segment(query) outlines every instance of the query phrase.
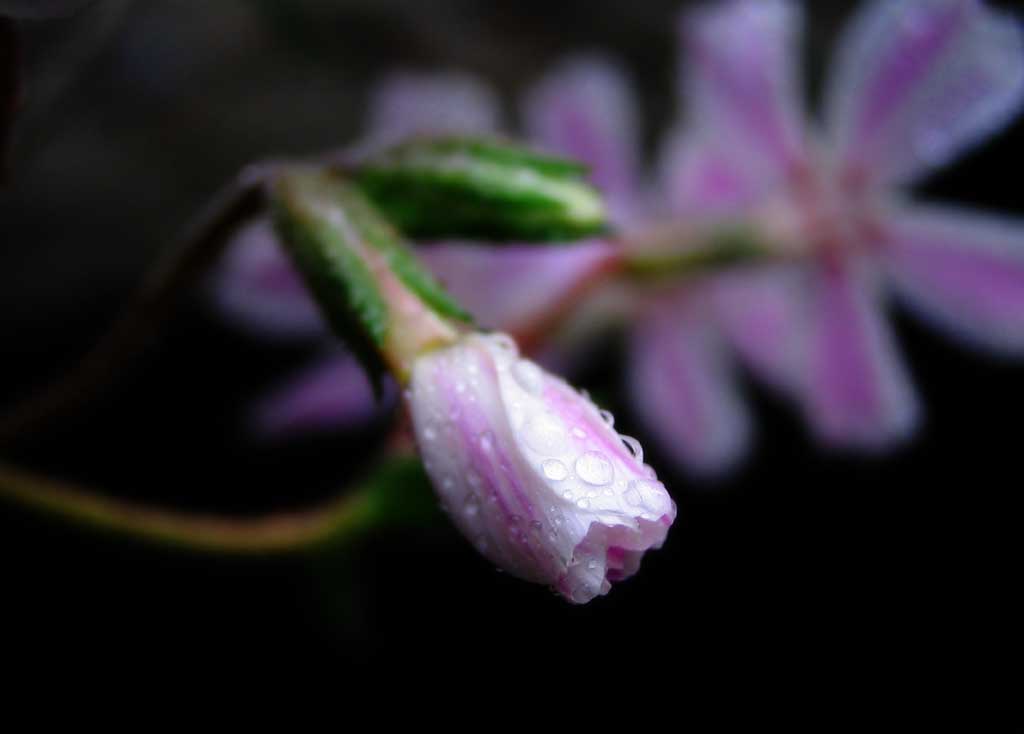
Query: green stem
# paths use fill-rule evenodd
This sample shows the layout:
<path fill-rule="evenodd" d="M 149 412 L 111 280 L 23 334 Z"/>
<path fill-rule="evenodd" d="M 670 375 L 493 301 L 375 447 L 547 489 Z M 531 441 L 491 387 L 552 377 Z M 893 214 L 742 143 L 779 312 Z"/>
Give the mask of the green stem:
<path fill-rule="evenodd" d="M 0 463 L 0 498 L 95 529 L 134 539 L 196 551 L 249 556 L 301 552 L 326 543 L 350 540 L 361 532 L 394 519 L 382 494 L 382 485 L 409 475 L 411 459 L 402 459 L 357 489 L 308 510 L 273 514 L 261 517 L 241 518 L 190 513 L 156 508 L 110 497 L 72 483 L 59 481 Z"/>
<path fill-rule="evenodd" d="M 274 173 L 275 165 L 266 164 L 247 168 L 239 177 L 221 192 L 186 232 L 178 246 L 169 252 L 145 280 L 121 316 L 94 347 L 65 375 L 56 382 L 17 404 L 0 418 L 0 445 L 13 442 L 24 435 L 40 429 L 61 416 L 69 414 L 118 378 L 127 362 L 149 341 L 160 322 L 167 317 L 183 289 L 197 280 L 215 261 L 230 241 L 230 234 L 243 222 L 258 213 L 264 205 L 264 185 Z"/>
<path fill-rule="evenodd" d="M 749 224 L 737 222 L 706 225 L 672 222 L 647 229 L 625 238 L 622 242 L 621 271 L 627 275 L 645 280 L 704 274 L 708 272 L 756 261 L 776 258 L 781 250 Z"/>

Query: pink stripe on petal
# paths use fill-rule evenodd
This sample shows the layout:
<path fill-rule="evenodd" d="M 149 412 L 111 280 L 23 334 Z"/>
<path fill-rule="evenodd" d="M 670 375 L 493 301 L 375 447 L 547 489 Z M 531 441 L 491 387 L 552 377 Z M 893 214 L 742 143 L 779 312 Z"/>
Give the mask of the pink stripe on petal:
<path fill-rule="evenodd" d="M 750 428 L 749 419 L 732 378 L 732 371 L 707 320 L 707 314 L 695 308 L 695 299 L 679 300 L 675 306 L 663 304 L 636 327 L 630 357 L 630 387 L 636 409 L 650 427 L 653 436 L 667 454 L 689 469 L 701 473 L 719 473 L 732 467 L 748 447 Z"/>
<path fill-rule="evenodd" d="M 807 400 L 810 421 L 822 439 L 830 443 L 866 449 L 879 449 L 894 441 L 908 437 L 916 425 L 917 411 L 916 400 L 902 364 L 891 342 L 891 336 L 871 287 L 863 273 L 858 272 L 852 263 L 840 263 L 822 267 L 816 276 L 809 315 Z"/>
<path fill-rule="evenodd" d="M 684 14 L 685 64 L 682 71 L 687 80 L 686 101 L 693 106 L 693 123 L 700 129 L 726 140 L 747 164 L 785 170 L 803 158 L 803 111 L 797 61 L 798 39 L 803 23 L 800 7 L 784 0 L 730 0 L 711 7 Z"/>
<path fill-rule="evenodd" d="M 937 208 L 912 209 L 895 215 L 884 225 L 888 243 L 885 258 L 898 293 L 917 311 L 929 320 L 967 342 L 1003 353 L 1024 354 L 1024 222 Z"/>
<path fill-rule="evenodd" d="M 1016 21 L 973 0 L 918 0 L 897 2 L 876 0 L 859 14 L 842 40 L 829 90 L 828 123 L 841 158 L 851 172 L 881 182 L 899 182 L 918 177 L 982 140 L 1018 111 L 1024 98 L 1024 35 Z"/>
<path fill-rule="evenodd" d="M 383 415 L 394 407 L 395 397 L 394 385 L 387 381 L 385 396 L 379 402 L 375 397 L 364 370 L 349 353 L 330 354 L 293 377 L 257 404 L 254 413 L 254 425 L 257 432 L 268 438 L 286 438 L 291 435 L 315 432 L 350 430 Z"/>
<path fill-rule="evenodd" d="M 622 70 L 604 58 L 575 58 L 561 64 L 530 91 L 524 103 L 525 126 L 531 137 L 550 150 L 582 161 L 590 167 L 590 178 L 605 194 L 614 219 L 621 224 L 634 215 L 639 175 L 639 144 L 636 114 L 637 103 Z"/>
<path fill-rule="evenodd" d="M 679 132 L 670 136 L 660 156 L 659 169 L 661 185 L 660 196 L 665 199 L 664 206 L 673 214 L 694 217 L 724 218 L 743 215 L 750 207 L 762 201 L 779 181 L 779 171 L 767 172 L 742 159 L 742 152 L 722 144 L 716 136 L 710 133 Z"/>

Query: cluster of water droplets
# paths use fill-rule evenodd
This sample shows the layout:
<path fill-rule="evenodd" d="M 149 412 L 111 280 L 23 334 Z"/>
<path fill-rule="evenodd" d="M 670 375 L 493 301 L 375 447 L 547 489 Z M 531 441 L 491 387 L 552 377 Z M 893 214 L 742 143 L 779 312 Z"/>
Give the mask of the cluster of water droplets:
<path fill-rule="evenodd" d="M 615 433 L 613 415 L 595 408 L 586 395 L 577 392 L 530 361 L 520 357 L 513 341 L 505 335 L 474 336 L 474 342 L 441 355 L 434 367 L 444 379 L 414 380 L 416 394 L 408 393 L 427 470 L 442 498 L 442 506 L 482 553 L 526 576 L 515 560 L 549 558 L 564 566 L 578 564 L 603 581 L 604 551 L 598 556 L 578 555 L 577 548 L 594 523 L 633 527 L 640 518 L 653 523 L 671 513 L 671 501 L 651 469 L 643 464 L 643 452 L 638 440 Z M 509 492 L 510 480 L 517 484 L 526 500 Z M 474 467 L 474 462 L 491 478 L 485 479 Z M 554 401 L 551 390 L 561 397 Z"/>

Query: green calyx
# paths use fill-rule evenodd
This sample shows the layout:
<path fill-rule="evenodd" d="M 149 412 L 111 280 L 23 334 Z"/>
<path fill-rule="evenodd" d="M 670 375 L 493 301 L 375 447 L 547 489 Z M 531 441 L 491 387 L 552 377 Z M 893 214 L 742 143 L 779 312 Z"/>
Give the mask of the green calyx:
<path fill-rule="evenodd" d="M 410 237 L 423 238 L 463 237 L 487 240 L 566 241 L 597 235 L 608 231 L 606 212 L 600 194 L 584 180 L 587 168 L 573 161 L 546 155 L 502 141 L 460 138 L 417 139 L 370 157 L 354 170 L 354 180 L 391 221 Z"/>

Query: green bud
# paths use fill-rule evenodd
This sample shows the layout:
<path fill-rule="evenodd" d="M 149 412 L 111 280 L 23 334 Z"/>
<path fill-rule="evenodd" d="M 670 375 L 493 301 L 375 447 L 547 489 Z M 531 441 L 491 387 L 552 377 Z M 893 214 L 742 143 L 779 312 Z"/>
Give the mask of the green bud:
<path fill-rule="evenodd" d="M 606 213 L 600 194 L 584 180 L 587 168 L 573 161 L 541 154 L 507 142 L 460 138 L 423 138 L 405 143 L 364 160 L 355 170 L 355 181 L 390 221 L 408 235 L 417 238 L 465 237 L 490 240 L 565 241 L 596 235 L 607 231 Z"/>

